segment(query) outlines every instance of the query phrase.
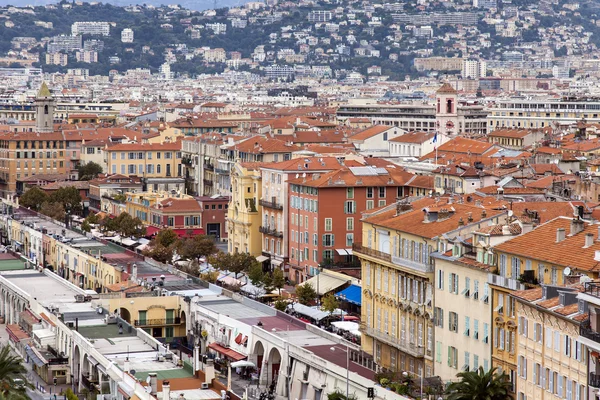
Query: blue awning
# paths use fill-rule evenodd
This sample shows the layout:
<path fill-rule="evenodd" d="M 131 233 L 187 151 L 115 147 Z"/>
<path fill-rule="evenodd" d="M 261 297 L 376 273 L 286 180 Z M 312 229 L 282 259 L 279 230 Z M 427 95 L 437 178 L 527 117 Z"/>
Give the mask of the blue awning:
<path fill-rule="evenodd" d="M 342 300 L 356 305 L 361 306 L 362 292 L 361 287 L 357 285 L 351 285 L 345 289 L 341 291 L 336 293 L 335 297 L 339 299 L 342 297 L 344 298 Z"/>
<path fill-rule="evenodd" d="M 36 366 L 41 367 L 47 363 L 39 357 L 29 345 L 25 345 L 25 351 L 29 357 L 30 359 Z"/>

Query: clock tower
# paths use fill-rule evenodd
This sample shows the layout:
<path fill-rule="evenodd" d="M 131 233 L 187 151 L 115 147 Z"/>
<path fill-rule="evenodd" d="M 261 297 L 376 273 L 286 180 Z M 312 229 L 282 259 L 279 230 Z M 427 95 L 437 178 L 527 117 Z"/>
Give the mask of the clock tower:
<path fill-rule="evenodd" d="M 456 90 L 448 83 L 444 83 L 436 93 L 436 128 L 439 133 L 446 137 L 450 137 L 459 133 L 460 129 L 458 122 L 458 95 Z"/>

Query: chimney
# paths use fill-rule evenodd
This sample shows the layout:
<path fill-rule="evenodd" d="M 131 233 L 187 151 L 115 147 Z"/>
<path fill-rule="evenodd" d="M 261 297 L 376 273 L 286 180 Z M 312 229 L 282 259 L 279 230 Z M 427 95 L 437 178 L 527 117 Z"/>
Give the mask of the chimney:
<path fill-rule="evenodd" d="M 482 209 L 481 215 L 482 219 L 487 217 L 487 214 L 485 208 L 483 211 Z"/>
<path fill-rule="evenodd" d="M 162 385 L 162 400 L 170 400 L 170 385 L 168 380 L 163 380 Z"/>
<path fill-rule="evenodd" d="M 464 221 L 462 217 L 460 217 L 458 221 L 458 226 L 464 226 Z"/>
<path fill-rule="evenodd" d="M 472 213 L 470 212 L 467 213 L 468 217 L 468 221 L 469 223 L 473 222 L 473 220 Z"/>
<path fill-rule="evenodd" d="M 559 228 L 557 229 L 556 238 L 556 243 L 558 243 L 562 242 L 565 238 L 565 229 L 563 228 Z"/>
<path fill-rule="evenodd" d="M 150 377 L 150 380 L 151 394 L 155 396 L 157 392 L 157 376 L 156 372 L 151 372 L 147 375 Z"/>
<path fill-rule="evenodd" d="M 126 265 L 127 269 L 127 273 L 130 275 L 132 274 L 131 263 L 127 263 Z"/>
<path fill-rule="evenodd" d="M 502 228 L 502 232 L 503 236 L 507 236 L 511 235 L 510 226 L 508 225 L 504 225 Z"/>
<path fill-rule="evenodd" d="M 587 233 L 585 236 L 585 243 L 584 248 L 588 248 L 592 246 L 594 243 L 594 235 L 591 233 Z"/>
<path fill-rule="evenodd" d="M 584 221 L 578 218 L 574 218 L 571 220 L 570 231 L 570 236 L 573 236 L 583 231 L 584 229 Z"/>

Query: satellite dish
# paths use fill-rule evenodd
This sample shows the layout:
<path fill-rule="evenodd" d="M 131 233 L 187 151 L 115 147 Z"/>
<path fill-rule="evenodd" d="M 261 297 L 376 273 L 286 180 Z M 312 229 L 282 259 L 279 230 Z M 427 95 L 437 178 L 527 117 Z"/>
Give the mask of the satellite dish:
<path fill-rule="evenodd" d="M 511 217 L 512 217 L 514 213 L 512 212 L 514 211 L 510 210 L 508 212 L 508 216 Z"/>
<path fill-rule="evenodd" d="M 570 267 L 566 267 L 563 272 L 564 276 L 568 276 L 571 275 L 571 269 Z"/>
<path fill-rule="evenodd" d="M 133 368 L 131 371 L 130 369 L 130 374 L 134 376 L 135 376 L 136 372 L 135 368 L 134 370 Z"/>
<path fill-rule="evenodd" d="M 150 384 L 151 383 L 151 379 L 150 376 L 147 376 L 146 381 L 147 384 Z"/>
<path fill-rule="evenodd" d="M 152 389 L 150 386 L 147 386 L 146 385 L 145 390 L 147 393 L 151 393 Z"/>

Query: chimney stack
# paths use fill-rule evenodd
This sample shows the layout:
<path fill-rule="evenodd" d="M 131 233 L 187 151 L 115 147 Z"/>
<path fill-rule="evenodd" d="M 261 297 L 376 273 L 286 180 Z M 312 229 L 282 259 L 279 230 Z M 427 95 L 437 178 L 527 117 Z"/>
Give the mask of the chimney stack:
<path fill-rule="evenodd" d="M 583 231 L 584 229 L 584 221 L 578 218 L 573 218 L 571 221 L 570 232 L 570 236 L 573 236 Z"/>
<path fill-rule="evenodd" d="M 168 380 L 163 380 L 162 385 L 162 400 L 170 400 L 170 385 Z"/>
<path fill-rule="evenodd" d="M 556 243 L 558 243 L 562 242 L 565 238 L 566 233 L 564 228 L 559 228 L 557 229 L 556 238 Z"/>
<path fill-rule="evenodd" d="M 151 394 L 155 396 L 157 392 L 157 375 L 155 372 L 151 372 L 147 375 L 150 377 L 150 380 Z"/>
<path fill-rule="evenodd" d="M 587 233 L 585 236 L 585 243 L 584 248 L 588 248 L 592 246 L 594 243 L 594 235 L 591 233 Z"/>
<path fill-rule="evenodd" d="M 462 217 L 460 217 L 458 222 L 458 226 L 464 226 L 464 221 Z"/>

